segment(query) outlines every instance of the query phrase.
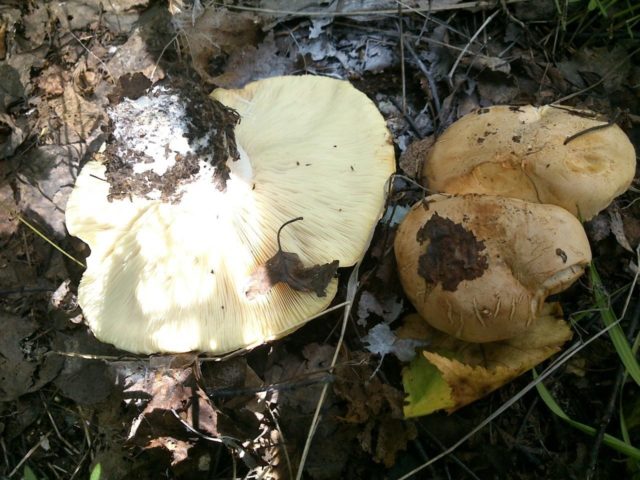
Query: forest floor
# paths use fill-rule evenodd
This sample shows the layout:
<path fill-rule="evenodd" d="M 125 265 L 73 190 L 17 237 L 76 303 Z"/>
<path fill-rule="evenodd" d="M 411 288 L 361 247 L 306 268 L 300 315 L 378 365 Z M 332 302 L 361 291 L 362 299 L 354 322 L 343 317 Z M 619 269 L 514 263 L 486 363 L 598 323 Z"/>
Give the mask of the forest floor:
<path fill-rule="evenodd" d="M 495 104 L 542 105 L 554 102 L 594 111 L 617 122 L 640 149 L 640 31 L 617 26 L 615 16 L 585 9 L 588 2 L 570 2 L 575 10 L 559 11 L 555 1 L 462 2 L 458 1 L 301 1 L 263 0 L 232 2 L 125 0 L 4 0 L 0 6 L 0 429 L 0 477 L 35 479 L 113 479 L 296 478 L 306 442 L 310 442 L 302 479 L 400 478 L 421 467 L 415 478 L 452 479 L 601 479 L 640 478 L 640 462 L 608 445 L 603 433 L 640 445 L 640 397 L 637 383 L 629 379 L 608 334 L 598 336 L 604 326 L 587 275 L 557 298 L 573 328 L 573 338 L 564 348 L 576 350 L 543 383 L 569 418 L 594 427 L 597 435 L 584 434 L 548 409 L 528 373 L 457 412 L 403 419 L 402 363 L 369 334 L 380 323 L 395 331 L 413 308 L 399 286 L 391 244 L 400 214 L 425 195 L 410 179 L 418 179 L 421 155 L 404 153 L 418 139 L 426 145 L 463 114 Z M 280 340 L 219 361 L 196 355 L 136 356 L 97 341 L 84 322 L 76 293 L 88 247 L 65 231 L 64 209 L 80 166 L 109 139 L 109 108 L 127 93 L 125 79 L 138 72 L 154 83 L 187 76 L 207 92 L 216 87 L 235 88 L 260 78 L 289 74 L 323 75 L 348 80 L 373 100 L 387 121 L 400 164 L 391 199 L 394 213 L 384 216 L 359 271 L 359 287 L 356 293 L 347 289 L 350 271 L 340 273 L 341 286 L 333 304 L 350 303 L 342 338 L 343 309 L 337 309 Z M 619 324 L 633 344 L 638 332 L 640 297 L 632 290 L 638 267 L 637 249 L 640 244 L 640 207 L 637 177 L 631 189 L 586 225 L 594 259 L 615 314 L 626 313 Z M 322 396 L 319 421 L 311 437 L 311 423 Z"/>

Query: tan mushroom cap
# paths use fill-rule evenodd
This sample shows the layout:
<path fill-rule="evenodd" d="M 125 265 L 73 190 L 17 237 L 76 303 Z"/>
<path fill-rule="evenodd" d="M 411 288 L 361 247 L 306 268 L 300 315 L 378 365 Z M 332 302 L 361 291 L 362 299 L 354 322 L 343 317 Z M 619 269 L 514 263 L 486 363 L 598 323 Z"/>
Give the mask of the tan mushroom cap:
<path fill-rule="evenodd" d="M 108 201 L 109 186 L 105 178 L 105 164 L 92 159 L 81 171 L 66 209 L 68 231 L 88 243 L 92 251 L 79 287 L 78 299 L 86 319 L 97 338 L 125 350 L 140 353 L 201 351 L 219 354 L 258 345 L 293 331 L 329 305 L 337 291 L 337 279 L 331 281 L 324 296 L 298 291 L 281 282 L 266 293 L 250 298 L 246 294 L 251 275 L 277 252 L 277 232 L 282 224 L 301 215 L 305 220 L 291 224 L 282 231 L 282 250 L 298 254 L 305 267 L 339 261 L 340 267 L 352 265 L 363 255 L 373 228 L 381 214 L 385 199 L 385 184 L 395 169 L 394 149 L 385 122 L 372 101 L 347 82 L 327 78 L 304 76 L 271 78 L 253 83 L 240 90 L 216 90 L 212 96 L 238 111 L 241 119 L 234 132 L 241 156 L 238 162 L 227 162 L 232 170 L 224 193 L 216 189 L 209 175 L 200 175 L 184 187 L 178 203 L 139 197 Z"/>
<path fill-rule="evenodd" d="M 471 342 L 489 342 L 510 338 L 520 333 L 538 317 L 548 296 L 566 289 L 582 274 L 591 257 L 589 243 L 579 220 L 560 207 L 495 196 L 471 195 L 448 197 L 437 195 L 415 205 L 399 227 L 395 242 L 395 250 L 401 282 L 408 297 L 419 313 L 433 326 L 460 339 Z"/>
<path fill-rule="evenodd" d="M 512 197 L 534 202 L 560 205 L 583 220 L 588 220 L 607 207 L 615 197 L 623 193 L 629 186 L 634 176 L 636 163 L 634 148 L 627 136 L 616 124 L 587 132 L 564 144 L 570 137 L 593 127 L 607 125 L 604 121 L 593 119 L 594 113 L 552 106 L 534 107 L 495 106 L 478 110 L 463 117 L 448 128 L 438 139 L 426 159 L 422 174 L 423 180 L 432 191 L 458 194 L 475 193 Z"/>

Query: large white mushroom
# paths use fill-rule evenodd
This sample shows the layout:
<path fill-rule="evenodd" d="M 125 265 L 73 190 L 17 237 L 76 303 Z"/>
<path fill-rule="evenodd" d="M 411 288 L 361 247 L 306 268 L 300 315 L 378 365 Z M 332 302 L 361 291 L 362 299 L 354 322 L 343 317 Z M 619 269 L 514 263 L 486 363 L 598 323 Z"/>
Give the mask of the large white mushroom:
<path fill-rule="evenodd" d="M 116 196 L 105 163 L 95 158 L 82 169 L 66 208 L 68 232 L 84 240 L 92 248 L 77 296 L 88 324 L 99 339 L 126 350 L 139 353 L 201 351 L 219 354 L 257 345 L 287 334 L 327 307 L 336 293 L 337 282 L 330 269 L 301 270 L 338 261 L 340 267 L 352 265 L 361 257 L 384 205 L 386 181 L 395 169 L 393 146 L 385 122 L 373 103 L 347 82 L 321 77 L 276 77 L 251 83 L 241 90 L 216 90 L 211 96 L 240 114 L 234 134 L 240 159 L 225 162 L 230 171 L 223 186 L 206 158 L 198 158 L 192 175 L 183 176 L 173 194 L 166 196 L 161 184 L 175 165 L 193 156 L 193 145 L 202 146 L 206 138 L 188 140 L 173 128 L 189 121 L 186 111 L 168 112 L 177 106 L 159 108 L 155 94 L 134 101 L 126 99 L 116 108 L 115 123 L 127 108 L 132 111 L 135 125 L 115 136 L 122 144 L 136 127 L 144 129 L 149 116 L 161 124 L 147 135 L 159 137 L 159 147 L 135 153 L 136 142 L 118 157 L 132 173 L 155 178 L 157 182 L 142 192 L 135 190 Z M 287 275 L 304 277 L 312 287 L 295 290 L 288 281 L 271 284 L 264 266 L 286 256 Z M 277 257 L 279 228 L 297 216 L 305 219 L 288 225 L 279 233 L 283 251 L 298 255 L 301 265 L 296 266 L 290 255 Z"/>

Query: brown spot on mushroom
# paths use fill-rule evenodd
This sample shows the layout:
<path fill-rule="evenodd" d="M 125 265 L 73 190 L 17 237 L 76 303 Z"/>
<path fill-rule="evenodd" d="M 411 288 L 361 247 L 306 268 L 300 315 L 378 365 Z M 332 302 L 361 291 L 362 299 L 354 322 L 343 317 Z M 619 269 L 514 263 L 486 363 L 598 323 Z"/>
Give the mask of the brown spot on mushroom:
<path fill-rule="evenodd" d="M 463 280 L 472 280 L 481 276 L 488 267 L 487 255 L 482 253 L 485 249 L 484 242 L 477 240 L 473 233 L 467 230 L 461 225 L 440 216 L 436 213 L 418 230 L 416 238 L 418 242 L 423 243 L 429 241 L 426 251 L 419 259 L 418 272 L 428 282 L 436 284 L 441 282 L 443 290 L 454 291 Z"/>
<path fill-rule="evenodd" d="M 482 144 L 485 140 L 486 139 L 482 137 L 478 137 L 480 138 L 477 138 L 477 142 L 478 144 Z"/>
<path fill-rule="evenodd" d="M 567 261 L 567 255 L 562 249 L 558 248 L 555 251 L 556 255 L 557 255 L 562 259 L 563 263 L 566 263 Z"/>
<path fill-rule="evenodd" d="M 512 137 L 512 141 L 515 143 L 520 143 L 521 141 L 521 136 L 519 135 L 515 135 Z"/>

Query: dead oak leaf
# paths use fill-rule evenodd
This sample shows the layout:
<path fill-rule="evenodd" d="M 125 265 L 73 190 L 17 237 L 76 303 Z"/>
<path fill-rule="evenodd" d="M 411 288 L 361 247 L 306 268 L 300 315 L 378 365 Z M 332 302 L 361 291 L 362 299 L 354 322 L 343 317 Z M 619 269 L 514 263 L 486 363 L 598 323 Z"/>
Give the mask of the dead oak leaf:
<path fill-rule="evenodd" d="M 261 294 L 265 294 L 270 291 L 272 287 L 279 283 L 284 283 L 296 291 L 313 292 L 320 297 L 325 297 L 327 287 L 336 273 L 340 262 L 336 260 L 326 264 L 305 267 L 297 254 L 283 251 L 280 242 L 280 232 L 287 225 L 303 218 L 299 217 L 283 224 L 277 232 L 278 252 L 264 264 L 259 266 L 251 276 L 245 294 L 250 300 Z"/>

